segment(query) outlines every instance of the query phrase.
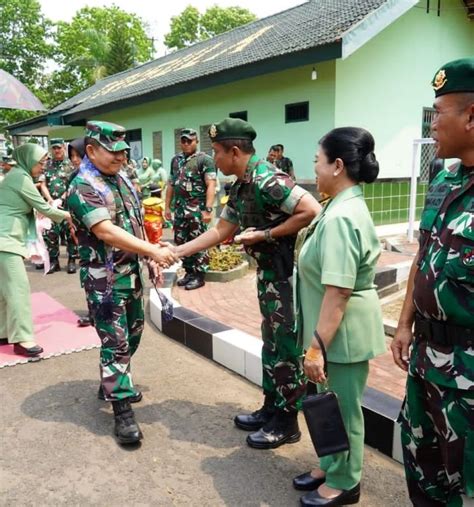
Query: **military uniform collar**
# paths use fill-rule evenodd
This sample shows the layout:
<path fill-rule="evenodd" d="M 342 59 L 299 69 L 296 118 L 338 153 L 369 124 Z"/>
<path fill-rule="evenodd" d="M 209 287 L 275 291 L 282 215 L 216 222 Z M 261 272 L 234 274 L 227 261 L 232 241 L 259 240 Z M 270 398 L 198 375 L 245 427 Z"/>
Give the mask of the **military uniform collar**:
<path fill-rule="evenodd" d="M 248 162 L 247 167 L 243 176 L 241 180 L 237 180 L 242 183 L 244 182 L 247 183 L 251 181 L 253 176 L 252 173 L 255 168 L 257 165 L 260 159 L 259 158 L 256 154 L 253 154 L 250 158 Z"/>
<path fill-rule="evenodd" d="M 453 164 L 447 168 L 447 171 L 445 177 L 447 179 L 455 179 L 461 176 L 462 169 L 463 165 L 459 162 L 454 164 Z"/>

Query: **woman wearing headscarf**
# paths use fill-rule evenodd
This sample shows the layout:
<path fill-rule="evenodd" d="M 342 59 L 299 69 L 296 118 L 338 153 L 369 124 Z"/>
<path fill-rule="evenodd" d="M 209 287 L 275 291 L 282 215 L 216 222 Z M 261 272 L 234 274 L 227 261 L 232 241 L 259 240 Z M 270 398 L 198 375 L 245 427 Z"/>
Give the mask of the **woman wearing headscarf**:
<path fill-rule="evenodd" d="M 0 333 L 1 344 L 14 344 L 14 353 L 31 357 L 41 354 L 43 350 L 35 341 L 33 335 L 33 325 L 29 283 L 23 259 L 27 256 L 26 241 L 37 237 L 33 209 L 56 222 L 60 222 L 65 219 L 72 223 L 69 213 L 52 207 L 43 200 L 32 179 L 42 174 L 47 158 L 47 151 L 37 144 L 27 143 L 14 150 L 13 157 L 17 164 L 0 184 Z"/>
<path fill-rule="evenodd" d="M 309 227 L 300 233 L 297 244 L 297 266 L 295 272 L 295 309 L 299 336 L 306 350 L 304 369 L 309 380 L 318 384 L 318 391 L 325 390 L 325 382 L 337 394 L 350 445 L 350 452 L 341 452 L 321 458 L 318 468 L 297 477 L 292 482 L 297 490 L 312 490 L 301 498 L 302 506 L 334 506 L 354 504 L 359 501 L 364 445 L 364 425 L 361 402 L 369 371 L 369 360 L 386 351 L 382 313 L 374 282 L 376 265 L 380 254 L 380 244 L 359 183 L 371 184 L 378 176 L 379 166 L 374 153 L 374 139 L 369 132 L 360 128 L 347 127 L 334 129 L 321 139 L 315 165 L 318 191 L 328 195 L 330 199 Z M 328 377 L 325 376 L 321 341 L 327 351 Z"/>
<path fill-rule="evenodd" d="M 141 169 L 138 170 L 138 175 L 139 183 L 141 188 L 142 196 L 144 199 L 150 196 L 151 192 L 150 187 L 153 183 L 154 171 L 150 163 L 150 158 L 145 156 L 142 160 Z"/>
<path fill-rule="evenodd" d="M 167 178 L 167 174 L 166 170 L 162 166 L 162 161 L 159 159 L 153 159 L 151 165 L 153 172 L 152 183 L 150 187 L 151 194 L 155 196 L 160 197 L 164 194 L 163 190 L 166 184 Z"/>

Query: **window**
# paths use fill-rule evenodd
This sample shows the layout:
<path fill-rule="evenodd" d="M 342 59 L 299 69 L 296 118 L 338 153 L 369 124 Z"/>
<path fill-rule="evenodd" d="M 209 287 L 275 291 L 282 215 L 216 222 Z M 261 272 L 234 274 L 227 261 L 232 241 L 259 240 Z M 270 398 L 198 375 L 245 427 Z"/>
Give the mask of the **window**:
<path fill-rule="evenodd" d="M 301 103 L 285 104 L 285 123 L 289 123 L 307 121 L 309 120 L 309 102 L 299 102 Z"/>
<path fill-rule="evenodd" d="M 181 127 L 174 130 L 174 134 L 175 152 L 176 154 L 181 152 L 180 136 L 181 132 L 185 127 Z"/>
<path fill-rule="evenodd" d="M 209 125 L 201 125 L 200 128 L 199 143 L 200 151 L 207 153 L 208 155 L 212 156 L 212 144 L 209 135 L 208 131 L 211 126 L 211 124 L 207 124 Z"/>
<path fill-rule="evenodd" d="M 142 133 L 141 129 L 133 129 L 135 130 L 130 130 L 126 132 L 126 141 L 130 147 L 130 152 L 129 157 L 137 161 L 143 158 L 142 143 Z"/>
<path fill-rule="evenodd" d="M 153 132 L 152 136 L 153 154 L 153 158 L 163 160 L 162 153 L 162 131 L 156 131 L 158 132 Z"/>
<path fill-rule="evenodd" d="M 245 121 L 248 121 L 248 112 L 246 111 L 239 111 L 237 112 L 229 113 L 229 117 L 232 118 L 236 118 L 241 119 Z"/>
<path fill-rule="evenodd" d="M 420 170 L 420 183 L 429 182 L 430 166 L 436 156 L 436 149 L 434 144 L 422 144 L 421 147 Z M 423 108 L 422 115 L 422 137 L 427 138 L 431 137 L 431 122 L 435 112 L 434 108 Z"/>

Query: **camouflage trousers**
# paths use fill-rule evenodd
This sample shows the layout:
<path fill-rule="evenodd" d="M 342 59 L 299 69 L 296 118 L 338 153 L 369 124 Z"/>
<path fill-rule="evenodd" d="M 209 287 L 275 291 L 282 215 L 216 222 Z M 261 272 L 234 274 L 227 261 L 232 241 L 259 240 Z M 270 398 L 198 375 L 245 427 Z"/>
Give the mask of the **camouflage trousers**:
<path fill-rule="evenodd" d="M 60 254 L 60 239 L 63 232 L 65 234 L 68 257 L 77 258 L 78 255 L 77 248 L 71 236 L 68 225 L 65 221 L 60 223 L 53 223 L 51 228 L 43 232 L 43 238 L 49 254 L 50 260 L 52 262 L 58 259 Z"/>
<path fill-rule="evenodd" d="M 275 398 L 275 407 L 289 411 L 300 409 L 303 396 L 306 390 L 306 380 L 302 367 L 302 360 L 303 348 L 297 344 L 297 336 L 295 329 L 292 288 L 289 280 L 277 281 L 270 281 L 274 276 L 266 271 L 257 269 L 257 285 L 259 305 L 262 316 L 261 330 L 263 343 L 262 354 L 263 389 L 265 394 Z"/>
<path fill-rule="evenodd" d="M 175 213 L 173 226 L 174 228 L 174 240 L 177 246 L 183 244 L 196 238 L 208 230 L 207 224 L 202 221 L 201 211 L 197 210 L 192 212 L 179 213 Z M 182 259 L 182 264 L 187 273 L 205 273 L 209 267 L 209 258 L 206 250 Z"/>
<path fill-rule="evenodd" d="M 87 291 L 86 295 L 89 311 L 93 320 L 94 326 L 101 341 L 100 358 L 100 377 L 106 401 L 113 401 L 127 398 L 135 394 L 131 373 L 131 358 L 136 351 L 139 345 L 144 326 L 143 289 L 124 289 L 112 291 L 112 299 L 107 305 L 106 311 L 103 304 L 104 292 L 94 291 Z"/>
<path fill-rule="evenodd" d="M 410 498 L 415 507 L 435 507 L 439 506 L 460 507 L 467 504 L 467 497 L 474 498 L 474 390 L 464 390 L 446 386 L 427 381 L 417 372 L 416 368 L 411 368 L 407 381 L 407 392 L 398 421 L 401 425 L 401 434 L 405 471 Z"/>

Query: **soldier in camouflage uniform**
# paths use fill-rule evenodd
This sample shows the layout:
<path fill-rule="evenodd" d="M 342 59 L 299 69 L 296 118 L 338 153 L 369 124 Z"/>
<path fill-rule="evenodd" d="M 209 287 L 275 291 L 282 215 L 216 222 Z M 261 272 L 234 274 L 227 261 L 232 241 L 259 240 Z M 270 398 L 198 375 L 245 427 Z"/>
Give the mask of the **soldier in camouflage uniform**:
<path fill-rule="evenodd" d="M 460 158 L 461 162 L 439 172 L 430 185 L 420 223 L 420 247 L 410 273 L 406 298 L 392 345 L 392 351 L 396 364 L 408 372 L 406 397 L 399 417 L 406 475 L 410 498 L 415 506 L 460 506 L 473 503 L 466 498 L 474 498 L 474 122 L 474 57 L 448 63 L 437 72 L 432 84 L 435 90 L 435 113 L 432 126 L 438 158 Z"/>
<path fill-rule="evenodd" d="M 59 138 L 51 139 L 52 158 L 48 160 L 44 173 L 38 182 L 44 181 L 46 185 L 45 191 L 47 200 L 50 204 L 55 200 L 59 199 L 64 202 L 67 192 L 70 177 L 74 169 L 70 161 L 66 157 L 64 140 Z M 61 223 L 53 224 L 50 229 L 44 232 L 43 236 L 50 258 L 50 269 L 47 274 L 52 274 L 60 270 L 59 258 L 60 252 L 60 239 L 62 234 L 65 234 L 67 247 L 68 259 L 67 274 L 73 274 L 76 272 L 75 261 L 77 254 L 77 249 L 66 223 Z"/>
<path fill-rule="evenodd" d="M 192 129 L 182 129 L 181 134 L 181 144 L 182 152 L 172 158 L 171 167 L 165 202 L 165 216 L 167 220 L 171 220 L 171 207 L 174 200 L 174 239 L 176 244 L 180 245 L 197 237 L 206 231 L 211 220 L 215 196 L 216 182 L 216 170 L 213 159 L 205 153 L 197 151 L 198 140 L 196 131 Z M 178 286 L 184 286 L 186 290 L 196 289 L 204 285 L 204 276 L 208 268 L 209 260 L 206 250 L 183 259 L 183 266 L 186 272 L 185 277 L 177 281 Z"/>
<path fill-rule="evenodd" d="M 216 226 L 195 240 L 177 248 L 176 253 L 182 257 L 218 244 L 236 232 L 239 227 L 244 231 L 236 239 L 245 245 L 246 252 L 257 260 L 257 288 L 262 320 L 262 357 L 264 406 L 252 414 L 236 416 L 235 423 L 239 428 L 254 432 L 247 436 L 247 442 L 251 447 L 263 449 L 274 448 L 286 443 L 297 442 L 300 438 L 297 415 L 306 386 L 301 364 L 302 350 L 298 345 L 295 331 L 292 295 L 290 280 L 293 268 L 293 255 L 295 236 L 299 229 L 309 224 L 320 208 L 317 202 L 303 189 L 295 184 L 285 173 L 278 171 L 270 164 L 256 156 L 252 143 L 257 134 L 250 124 L 242 120 L 229 118 L 211 127 L 210 132 L 216 165 L 225 176 L 234 175 L 238 177 L 230 190 L 229 199 Z"/>
<path fill-rule="evenodd" d="M 129 403 L 141 401 L 142 395 L 133 385 L 130 368 L 130 361 L 139 344 L 144 324 L 143 289 L 139 256 L 146 256 L 161 265 L 167 266 L 177 258 L 167 249 L 143 241 L 143 224 L 139 200 L 131 182 L 120 170 L 124 162 L 126 145 L 124 128 L 107 122 L 88 122 L 86 129 L 85 145 L 86 155 L 81 164 L 78 175 L 71 182 L 67 202 L 77 229 L 81 269 L 80 274 L 81 283 L 85 290 L 90 314 L 101 341 L 100 362 L 101 383 L 97 397 L 112 402 L 115 418 L 115 435 L 120 443 L 134 443 L 143 438 Z"/>
<path fill-rule="evenodd" d="M 276 144 L 271 148 L 275 155 L 273 163 L 276 167 L 287 174 L 291 177 L 293 181 L 296 181 L 293 164 L 292 160 L 289 158 L 284 156 L 284 146 L 281 144 Z"/>

